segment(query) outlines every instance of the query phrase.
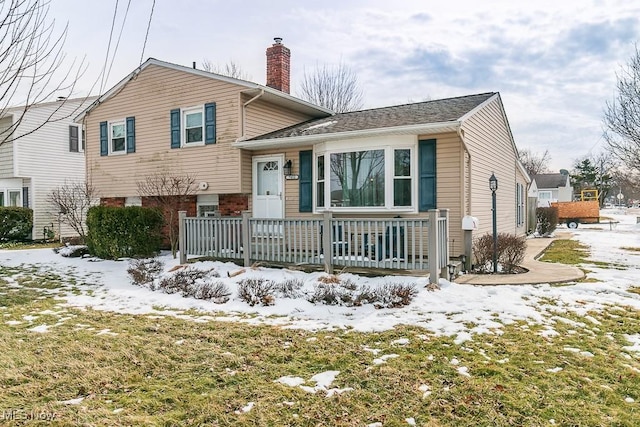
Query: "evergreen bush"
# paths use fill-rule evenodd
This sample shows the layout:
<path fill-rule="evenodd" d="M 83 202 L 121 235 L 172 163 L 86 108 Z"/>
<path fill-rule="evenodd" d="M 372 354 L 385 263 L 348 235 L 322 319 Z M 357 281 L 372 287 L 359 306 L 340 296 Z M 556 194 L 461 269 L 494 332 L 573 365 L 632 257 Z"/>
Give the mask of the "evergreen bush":
<path fill-rule="evenodd" d="M 161 231 L 164 221 L 162 214 L 159 209 L 135 206 L 123 207 L 93 206 L 89 209 L 87 217 L 88 232 L 87 237 L 87 244 L 90 254 L 105 259 L 116 259 L 125 257 L 134 258 L 152 257 L 159 252 L 161 243 Z"/>
<path fill-rule="evenodd" d="M 539 235 L 544 236 L 549 236 L 555 229 L 558 224 L 558 212 L 557 208 L 553 207 L 540 207 L 536 209 L 537 225 L 537 231 Z"/>
<path fill-rule="evenodd" d="M 29 239 L 32 231 L 33 223 L 33 212 L 31 209 L 22 207 L 0 207 L 0 241 L 23 241 Z"/>

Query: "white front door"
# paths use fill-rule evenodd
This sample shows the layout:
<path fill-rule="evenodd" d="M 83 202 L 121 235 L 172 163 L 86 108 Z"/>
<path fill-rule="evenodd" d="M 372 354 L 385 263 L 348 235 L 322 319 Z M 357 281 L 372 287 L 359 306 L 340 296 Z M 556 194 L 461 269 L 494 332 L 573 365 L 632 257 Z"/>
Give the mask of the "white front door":
<path fill-rule="evenodd" d="M 274 156 L 257 156 L 253 158 L 253 218 L 283 218 L 284 206 L 283 181 L 284 179 L 282 168 L 284 161 L 284 156 L 280 155 Z"/>

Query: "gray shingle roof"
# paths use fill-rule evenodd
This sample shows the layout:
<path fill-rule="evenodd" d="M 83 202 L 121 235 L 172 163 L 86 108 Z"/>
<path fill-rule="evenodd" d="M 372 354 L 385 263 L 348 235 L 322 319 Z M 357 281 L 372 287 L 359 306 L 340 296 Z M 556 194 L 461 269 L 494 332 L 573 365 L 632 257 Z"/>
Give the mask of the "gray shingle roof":
<path fill-rule="evenodd" d="M 493 92 L 486 93 L 424 102 L 379 108 L 338 114 L 324 118 L 311 120 L 303 123 L 253 138 L 248 141 L 283 138 L 305 135 L 333 134 L 334 133 L 416 125 L 456 121 L 497 93 Z"/>
<path fill-rule="evenodd" d="M 545 189 L 563 187 L 567 186 L 568 175 L 557 173 L 552 173 L 548 174 L 538 174 L 531 177 L 536 181 L 537 189 Z"/>

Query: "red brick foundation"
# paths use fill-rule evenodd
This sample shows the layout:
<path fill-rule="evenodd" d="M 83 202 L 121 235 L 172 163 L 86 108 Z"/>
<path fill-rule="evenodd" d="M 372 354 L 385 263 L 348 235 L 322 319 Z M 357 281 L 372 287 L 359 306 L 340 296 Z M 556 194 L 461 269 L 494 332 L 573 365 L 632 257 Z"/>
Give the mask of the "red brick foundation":
<path fill-rule="evenodd" d="M 221 216 L 241 216 L 242 211 L 248 210 L 249 202 L 249 194 L 219 194 L 219 209 Z"/>
<path fill-rule="evenodd" d="M 100 205 L 102 206 L 117 207 L 124 207 L 125 203 L 125 197 L 108 197 L 104 198 L 100 198 Z"/>

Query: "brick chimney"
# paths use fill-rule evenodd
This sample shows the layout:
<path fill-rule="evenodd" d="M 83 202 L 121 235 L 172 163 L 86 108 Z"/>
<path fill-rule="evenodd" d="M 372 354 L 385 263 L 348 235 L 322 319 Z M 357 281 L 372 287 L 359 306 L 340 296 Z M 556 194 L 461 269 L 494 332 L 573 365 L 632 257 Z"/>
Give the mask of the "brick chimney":
<path fill-rule="evenodd" d="M 266 50 L 267 63 L 266 78 L 266 86 L 279 90 L 286 93 L 290 93 L 290 50 L 282 44 L 282 38 L 278 37 L 274 37 L 274 44 Z"/>

